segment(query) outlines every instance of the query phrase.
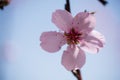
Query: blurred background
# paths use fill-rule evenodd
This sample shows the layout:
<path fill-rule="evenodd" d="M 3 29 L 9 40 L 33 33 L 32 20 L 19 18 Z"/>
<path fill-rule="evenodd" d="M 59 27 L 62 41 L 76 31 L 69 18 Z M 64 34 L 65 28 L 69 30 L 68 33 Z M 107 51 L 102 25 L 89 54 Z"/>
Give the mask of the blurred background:
<path fill-rule="evenodd" d="M 64 0 L 11 0 L 10 5 L 6 6 L 4 10 L 0 10 L 0 80 L 76 80 L 76 78 L 68 71 L 61 65 L 61 58 L 63 51 L 67 48 L 63 47 L 59 52 L 52 54 L 51 54 L 43 50 L 39 45 L 40 43 L 39 38 L 42 32 L 47 31 L 59 31 L 57 27 L 51 22 L 51 14 L 57 9 L 64 9 L 64 4 L 67 2 Z M 120 49 L 120 26 L 120 12 L 120 8 L 119 3 L 120 5 L 120 0 L 108 0 L 108 5 L 104 6 L 96 0 L 70 0 L 71 8 L 72 15 L 74 16 L 79 12 L 86 10 L 91 12 L 93 11 L 97 12 L 95 14 L 97 21 L 96 29 L 100 32 L 105 35 L 106 39 L 106 43 L 104 48 L 100 50 L 100 52 L 99 53 L 94 55 L 89 53 L 86 53 L 86 59 L 87 57 L 86 63 L 81 69 L 83 80 L 120 80 Z"/>

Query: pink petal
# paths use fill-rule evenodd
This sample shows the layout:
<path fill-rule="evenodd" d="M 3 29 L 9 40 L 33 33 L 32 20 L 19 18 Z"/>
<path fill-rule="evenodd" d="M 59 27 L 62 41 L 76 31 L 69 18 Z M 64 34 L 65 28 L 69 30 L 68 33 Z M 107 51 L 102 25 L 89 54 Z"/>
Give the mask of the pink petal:
<path fill-rule="evenodd" d="M 86 50 L 86 51 L 91 53 L 95 53 L 99 52 L 99 48 L 100 50 L 104 45 L 105 41 L 105 37 L 100 33 L 94 30 L 94 31 L 91 32 L 88 36 L 89 37 L 85 37 L 87 38 L 83 41 L 82 40 L 81 47 L 82 49 Z"/>
<path fill-rule="evenodd" d="M 53 31 L 55 32 L 49 31 L 51 32 L 43 32 L 40 38 L 41 43 L 40 46 L 45 50 L 52 53 L 53 52 L 58 52 L 56 51 L 60 50 L 61 46 L 63 46 L 66 42 L 64 37 L 62 33 L 60 33 Z"/>
<path fill-rule="evenodd" d="M 81 12 L 77 14 L 74 18 L 72 23 L 73 27 L 77 30 L 76 31 L 83 33 L 84 34 L 88 33 L 87 34 L 92 31 L 95 26 L 96 21 L 94 15 L 90 13 L 86 12 Z"/>
<path fill-rule="evenodd" d="M 72 23 L 72 20 L 73 18 L 71 14 L 65 10 L 56 10 L 52 15 L 52 21 L 57 27 L 66 32 L 70 32 L 68 31 L 70 30 L 72 26 L 71 27 Z"/>
<path fill-rule="evenodd" d="M 68 70 L 70 71 L 71 70 L 76 69 L 80 69 L 85 63 L 86 57 L 84 53 L 84 51 L 83 51 L 78 47 L 77 46 L 73 47 L 68 46 L 67 50 L 65 51 L 64 52 L 62 56 L 62 61 L 61 62 L 64 67 Z"/>

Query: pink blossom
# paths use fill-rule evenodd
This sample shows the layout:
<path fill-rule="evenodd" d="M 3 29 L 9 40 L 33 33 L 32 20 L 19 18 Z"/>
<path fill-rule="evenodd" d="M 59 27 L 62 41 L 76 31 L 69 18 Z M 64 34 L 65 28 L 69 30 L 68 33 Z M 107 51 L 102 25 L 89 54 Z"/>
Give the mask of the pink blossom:
<path fill-rule="evenodd" d="M 95 53 L 97 53 L 103 46 L 105 42 L 105 40 L 104 36 L 97 31 L 92 29 L 96 28 L 95 27 L 96 20 L 95 19 L 94 14 L 92 14 L 88 12 L 82 12 L 78 13 L 75 17 L 71 17 L 73 16 L 68 12 L 65 10 L 56 10 L 52 15 L 52 22 L 61 30 L 60 32 L 52 31 L 47 32 L 43 32 L 40 38 L 41 43 L 40 44 L 40 45 L 44 50 L 49 52 L 52 53 L 59 51 L 63 45 L 67 44 L 68 45 L 67 50 L 64 51 L 62 56 L 62 60 L 61 62 L 64 67 L 68 70 L 79 69 L 85 64 L 86 57 L 84 51 L 84 50 L 88 52 Z"/>

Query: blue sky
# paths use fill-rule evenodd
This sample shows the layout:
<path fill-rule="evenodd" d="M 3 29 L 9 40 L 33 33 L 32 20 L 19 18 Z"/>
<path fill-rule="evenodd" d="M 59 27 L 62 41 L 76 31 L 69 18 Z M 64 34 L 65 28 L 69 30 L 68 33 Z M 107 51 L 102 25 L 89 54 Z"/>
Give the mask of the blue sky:
<path fill-rule="evenodd" d="M 47 31 L 59 31 L 57 27 L 51 22 L 51 14 L 57 9 L 64 9 L 65 0 L 11 0 L 11 4 L 4 9 L 3 11 L 0 11 L 0 55 L 1 53 L 0 60 L 0 74 L 2 77 L 0 80 L 12 80 L 76 80 L 74 76 L 61 65 L 61 58 L 63 51 L 67 48 L 63 47 L 59 52 L 51 54 L 41 49 L 42 48 L 38 45 L 40 44 L 39 38 L 42 32 Z M 119 80 L 120 78 L 120 61 L 119 44 L 120 38 L 119 33 L 120 27 L 119 29 L 120 21 L 120 15 L 119 5 L 120 1 L 118 0 L 109 0 L 109 4 L 105 7 L 100 4 L 97 0 L 70 0 L 71 4 L 71 11 L 73 16 L 74 16 L 79 12 L 81 12 L 85 10 L 85 9 L 89 11 L 94 11 L 97 13 L 95 14 L 97 21 L 96 27 L 95 29 L 99 31 L 103 34 L 104 34 L 106 38 L 106 42 L 105 47 L 101 49 L 99 53 L 94 55 L 89 53 L 86 53 L 86 63 L 81 70 L 82 74 L 83 80 Z"/>

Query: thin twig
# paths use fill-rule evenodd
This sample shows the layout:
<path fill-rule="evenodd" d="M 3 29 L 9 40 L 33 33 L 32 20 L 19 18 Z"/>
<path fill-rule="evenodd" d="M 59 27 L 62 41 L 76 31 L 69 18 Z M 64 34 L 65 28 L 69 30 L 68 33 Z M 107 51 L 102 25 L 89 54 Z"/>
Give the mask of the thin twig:
<path fill-rule="evenodd" d="M 65 9 L 66 10 L 71 13 L 70 4 L 69 0 L 66 0 Z"/>
<path fill-rule="evenodd" d="M 75 77 L 79 80 L 83 80 L 82 79 L 81 73 L 79 69 L 75 70 L 73 70 L 71 71 Z M 65 9 L 66 10 L 71 13 L 70 4 L 69 0 L 66 0 Z"/>
<path fill-rule="evenodd" d="M 78 79 L 76 80 L 82 80 L 82 78 L 81 73 L 79 69 L 75 70 L 72 70 L 73 75 Z"/>
<path fill-rule="evenodd" d="M 99 2 L 105 6 L 105 5 L 109 3 L 105 0 L 98 0 Z"/>

